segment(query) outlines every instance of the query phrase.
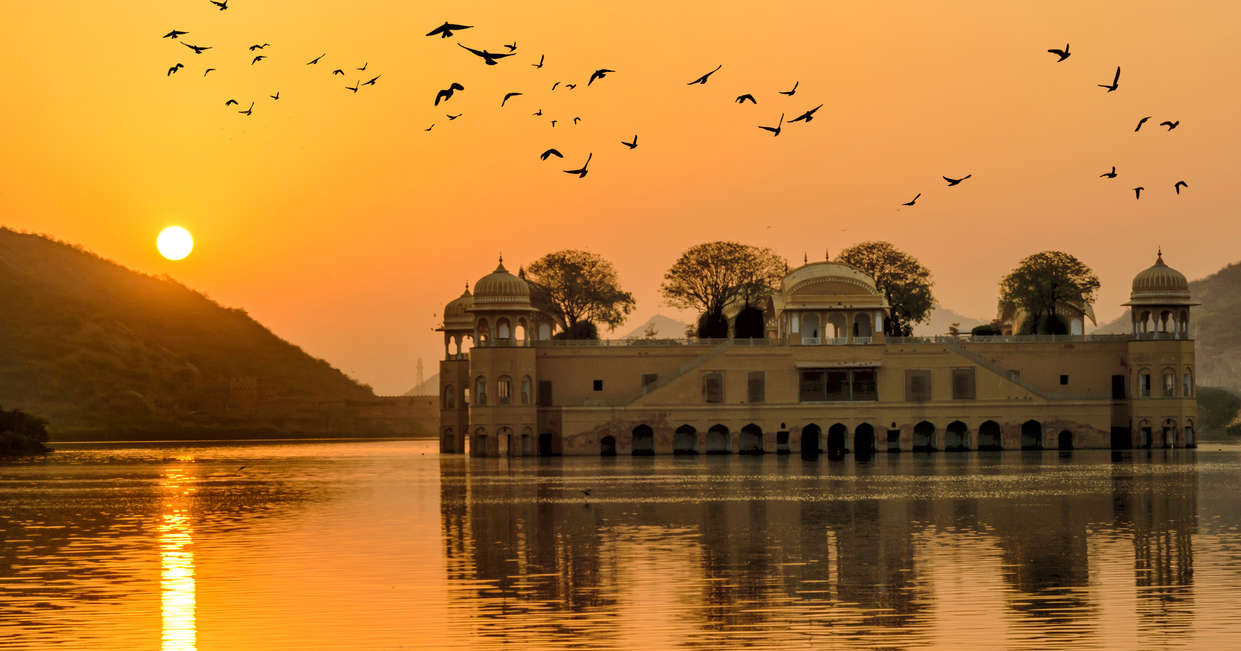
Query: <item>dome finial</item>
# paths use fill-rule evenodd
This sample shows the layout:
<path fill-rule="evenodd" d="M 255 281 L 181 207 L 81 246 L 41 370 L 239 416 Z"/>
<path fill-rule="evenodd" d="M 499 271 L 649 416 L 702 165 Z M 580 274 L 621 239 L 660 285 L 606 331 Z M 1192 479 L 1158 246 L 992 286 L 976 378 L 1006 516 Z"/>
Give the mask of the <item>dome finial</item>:
<path fill-rule="evenodd" d="M 1165 264 L 1163 260 L 1162 259 L 1162 250 L 1160 246 L 1157 250 L 1157 259 L 1156 264 L 1160 265 Z"/>
<path fill-rule="evenodd" d="M 808 264 L 808 253 L 804 252 L 804 264 Z"/>
<path fill-rule="evenodd" d="M 503 257 L 502 252 L 499 255 L 498 265 L 495 271 L 498 272 L 502 271 L 507 272 L 503 264 Z"/>

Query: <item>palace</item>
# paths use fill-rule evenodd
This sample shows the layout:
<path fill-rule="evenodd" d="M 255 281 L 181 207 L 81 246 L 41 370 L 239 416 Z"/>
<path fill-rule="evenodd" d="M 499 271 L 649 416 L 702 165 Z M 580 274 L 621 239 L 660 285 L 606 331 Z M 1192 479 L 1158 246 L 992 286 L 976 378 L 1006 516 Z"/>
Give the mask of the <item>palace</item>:
<path fill-rule="evenodd" d="M 554 320 L 531 303 L 531 284 L 500 266 L 443 308 L 444 359 L 440 364 L 440 451 L 485 456 L 735 453 L 866 454 L 885 451 L 1195 447 L 1194 343 L 1190 337 L 1190 308 L 1194 305 L 1185 276 L 1165 264 L 1161 256 L 1132 280 L 1130 334 L 1082 335 L 1082 317 L 1092 317 L 1091 306 L 1069 306 L 1071 335 L 887 337 L 882 330 L 889 306 L 870 276 L 841 262 L 812 262 L 790 271 L 762 307 L 761 319 L 735 310 L 729 314 L 734 334 L 744 318 L 757 323 L 762 336 L 707 340 L 644 339 L 591 341 L 553 339 Z"/>

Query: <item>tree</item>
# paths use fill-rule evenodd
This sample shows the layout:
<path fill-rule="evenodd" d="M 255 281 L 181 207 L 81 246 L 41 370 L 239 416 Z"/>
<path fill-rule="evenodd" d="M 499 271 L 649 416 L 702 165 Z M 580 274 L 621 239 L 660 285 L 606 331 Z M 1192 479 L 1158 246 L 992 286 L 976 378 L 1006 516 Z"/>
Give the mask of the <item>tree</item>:
<path fill-rule="evenodd" d="M 45 454 L 49 451 L 43 444 L 49 440 L 45 422 L 41 419 L 19 410 L 6 411 L 0 408 L 0 457 Z"/>
<path fill-rule="evenodd" d="M 882 293 L 889 304 L 889 315 L 884 324 L 885 334 L 889 336 L 911 336 L 913 324 L 927 321 L 934 304 L 930 271 L 912 256 L 883 241 L 866 241 L 843 250 L 836 260 L 850 265 L 868 274 L 874 279 L 877 289 Z"/>
<path fill-rule="evenodd" d="M 773 291 L 785 274 L 787 262 L 771 249 L 755 247 L 728 241 L 716 241 L 696 245 L 685 251 L 665 274 L 660 292 L 671 306 L 699 310 L 698 337 L 728 337 L 728 324 L 724 314 L 725 307 L 740 301 L 744 307 L 755 306 L 760 299 Z"/>
<path fill-rule="evenodd" d="M 544 255 L 529 266 L 529 276 L 535 286 L 531 296 L 536 306 L 553 316 L 564 333 L 587 332 L 576 324 L 583 322 L 608 325 L 611 330 L 621 324 L 634 308 L 635 302 L 633 296 L 620 288 L 616 272 L 612 264 L 597 254 L 585 251 L 568 249 Z"/>
<path fill-rule="evenodd" d="M 1063 317 L 1057 313 L 1058 307 L 1065 304 L 1084 306 L 1093 302 L 1100 283 L 1091 269 L 1072 255 L 1058 251 L 1045 251 L 1028 256 L 1000 282 L 1000 310 L 1006 313 L 1025 312 L 1028 316 L 1024 326 L 1018 324 L 1020 330 L 1039 334 L 1062 333 L 1067 331 Z"/>

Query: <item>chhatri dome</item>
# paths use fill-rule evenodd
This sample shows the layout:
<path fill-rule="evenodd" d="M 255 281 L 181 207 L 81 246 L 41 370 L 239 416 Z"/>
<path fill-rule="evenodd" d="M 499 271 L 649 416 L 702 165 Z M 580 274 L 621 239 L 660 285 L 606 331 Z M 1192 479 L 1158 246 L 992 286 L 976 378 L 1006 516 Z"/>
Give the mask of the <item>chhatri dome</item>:
<path fill-rule="evenodd" d="M 481 278 L 475 283 L 474 292 L 473 307 L 525 305 L 530 305 L 530 287 L 528 282 L 508 272 L 504 266 L 502 256 L 497 267 L 492 273 Z"/>
<path fill-rule="evenodd" d="M 1183 305 L 1192 303 L 1187 279 L 1183 274 L 1166 264 L 1162 258 L 1162 252 L 1159 250 L 1155 264 L 1137 274 L 1132 281 L 1131 304 Z"/>
<path fill-rule="evenodd" d="M 443 313 L 443 329 L 459 329 L 468 330 L 472 328 L 472 317 L 468 311 L 473 305 L 473 299 L 467 283 L 463 294 L 445 305 Z"/>

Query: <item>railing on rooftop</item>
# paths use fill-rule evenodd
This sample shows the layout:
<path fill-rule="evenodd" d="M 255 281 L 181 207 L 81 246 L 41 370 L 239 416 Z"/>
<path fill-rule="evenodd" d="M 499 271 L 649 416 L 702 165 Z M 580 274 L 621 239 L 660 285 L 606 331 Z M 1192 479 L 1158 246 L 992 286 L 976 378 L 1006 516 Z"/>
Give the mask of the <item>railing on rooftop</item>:
<path fill-rule="evenodd" d="M 1059 343 L 1112 342 L 1136 339 L 1179 339 L 1174 333 L 1143 333 L 1137 336 L 1126 334 L 973 336 L 965 334 L 956 337 L 949 335 L 900 337 L 885 336 L 881 343 L 871 336 L 855 336 L 851 338 L 836 338 L 804 339 L 799 345 L 865 345 L 877 343 L 894 344 L 980 344 L 1003 343 Z M 774 346 L 791 345 L 783 338 L 753 338 L 735 339 L 713 338 L 663 338 L 657 339 L 636 338 L 632 339 L 560 340 L 530 341 L 529 345 L 539 347 L 581 348 L 598 347 L 642 347 L 679 346 L 708 347 L 726 343 L 738 346 Z"/>
<path fill-rule="evenodd" d="M 1013 335 L 979 336 L 963 335 L 954 337 L 950 335 L 898 337 L 886 337 L 884 341 L 891 344 L 939 344 L 966 343 L 977 344 L 1000 343 L 1068 343 L 1114 341 L 1122 341 L 1132 339 L 1131 335 L 1125 334 L 1092 334 L 1088 335 Z"/>

